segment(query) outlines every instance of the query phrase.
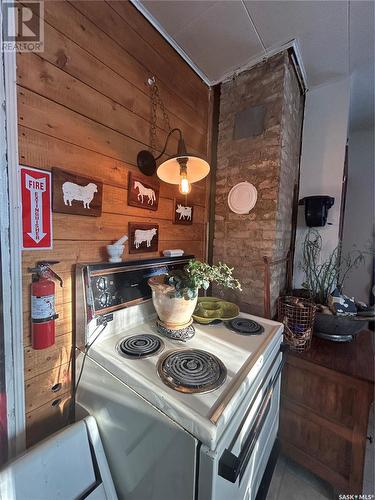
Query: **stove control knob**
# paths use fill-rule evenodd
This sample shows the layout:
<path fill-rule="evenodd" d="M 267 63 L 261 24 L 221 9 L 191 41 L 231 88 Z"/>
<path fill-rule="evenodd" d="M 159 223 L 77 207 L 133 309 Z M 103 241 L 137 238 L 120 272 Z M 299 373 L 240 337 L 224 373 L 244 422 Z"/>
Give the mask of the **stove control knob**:
<path fill-rule="evenodd" d="M 99 277 L 96 283 L 97 288 L 102 291 L 107 289 L 107 282 L 106 278 L 103 277 Z"/>
<path fill-rule="evenodd" d="M 111 302 L 111 298 L 110 294 L 106 293 L 102 293 L 99 297 L 99 302 L 102 307 L 107 307 L 109 306 Z"/>

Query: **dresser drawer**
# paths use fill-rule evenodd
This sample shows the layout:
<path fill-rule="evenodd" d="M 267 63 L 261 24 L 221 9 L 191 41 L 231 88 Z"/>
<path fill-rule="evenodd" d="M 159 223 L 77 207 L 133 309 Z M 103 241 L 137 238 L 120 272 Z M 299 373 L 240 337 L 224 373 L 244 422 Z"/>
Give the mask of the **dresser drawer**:
<path fill-rule="evenodd" d="M 291 444 L 307 454 L 312 459 L 316 460 L 341 476 L 344 482 L 349 482 L 353 449 L 352 437 L 351 433 L 337 431 L 332 425 L 313 415 L 309 418 L 308 412 L 302 410 L 294 405 L 290 405 L 285 401 L 281 410 L 280 430 L 283 440 Z"/>
<path fill-rule="evenodd" d="M 290 358 L 285 366 L 283 376 L 282 393 L 287 399 L 299 404 L 325 418 L 348 428 L 353 429 L 356 421 L 356 414 L 357 398 L 358 392 L 361 388 L 361 382 L 349 377 L 339 376 L 329 370 L 304 362 L 302 364 L 294 358 Z"/>
<path fill-rule="evenodd" d="M 349 376 L 305 360 L 301 357 L 288 355 L 282 378 L 282 390 L 280 414 L 280 439 L 283 451 L 294 460 L 328 482 L 342 492 L 357 494 L 362 492 L 362 481 L 368 414 L 373 395 L 373 384 L 367 381 Z"/>

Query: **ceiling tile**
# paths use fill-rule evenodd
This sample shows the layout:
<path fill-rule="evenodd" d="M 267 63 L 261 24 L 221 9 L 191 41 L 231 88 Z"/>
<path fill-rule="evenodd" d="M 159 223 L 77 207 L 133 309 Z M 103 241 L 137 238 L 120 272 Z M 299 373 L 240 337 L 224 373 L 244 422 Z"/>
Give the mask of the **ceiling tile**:
<path fill-rule="evenodd" d="M 314 86 L 347 75 L 348 69 L 347 1 L 253 1 L 245 0 L 246 5 L 259 32 L 267 48 L 278 46 L 294 38 L 298 38 L 309 85 Z"/>
<path fill-rule="evenodd" d="M 188 24 L 214 5 L 216 1 L 212 0 L 143 0 L 141 2 L 151 15 L 156 19 L 169 35 L 173 36 L 175 32 L 187 26 Z"/>
<path fill-rule="evenodd" d="M 247 13 L 241 2 L 237 1 L 220 1 L 193 21 L 189 25 L 174 33 L 174 39 L 183 49 L 201 70 L 213 81 L 220 79 L 224 74 L 244 64 L 256 55 L 263 53 L 262 47 L 248 18 Z"/>

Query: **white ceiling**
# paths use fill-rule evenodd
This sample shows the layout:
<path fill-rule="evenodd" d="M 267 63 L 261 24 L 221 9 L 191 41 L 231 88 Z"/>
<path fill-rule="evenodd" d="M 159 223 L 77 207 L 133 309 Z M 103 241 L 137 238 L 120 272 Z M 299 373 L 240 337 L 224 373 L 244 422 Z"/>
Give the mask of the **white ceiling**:
<path fill-rule="evenodd" d="M 373 116 L 374 70 L 374 1 L 355 0 L 350 2 L 346 0 L 331 1 L 327 0 L 304 1 L 202 0 L 142 0 L 135 1 L 152 21 L 156 23 L 174 43 L 210 85 L 217 83 L 253 60 L 261 57 L 294 39 L 298 42 L 309 88 L 352 75 L 351 127 L 367 127 Z"/>

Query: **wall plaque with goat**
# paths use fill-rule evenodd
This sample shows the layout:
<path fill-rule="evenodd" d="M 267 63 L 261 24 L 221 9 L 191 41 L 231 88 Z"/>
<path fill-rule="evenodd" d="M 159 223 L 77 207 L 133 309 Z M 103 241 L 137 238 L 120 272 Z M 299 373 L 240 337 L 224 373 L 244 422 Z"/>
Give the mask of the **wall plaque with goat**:
<path fill-rule="evenodd" d="M 193 222 L 193 216 L 194 208 L 192 204 L 187 202 L 182 199 L 174 199 L 174 212 L 173 223 L 178 224 L 191 225 Z"/>

